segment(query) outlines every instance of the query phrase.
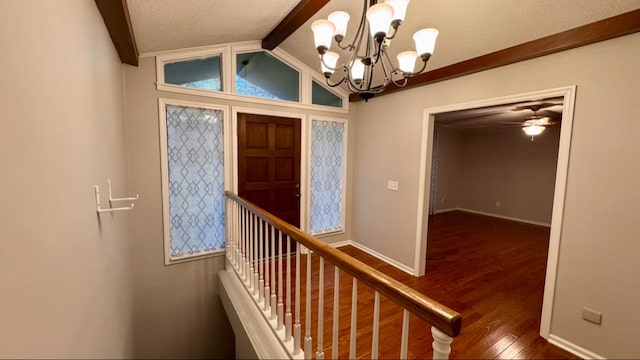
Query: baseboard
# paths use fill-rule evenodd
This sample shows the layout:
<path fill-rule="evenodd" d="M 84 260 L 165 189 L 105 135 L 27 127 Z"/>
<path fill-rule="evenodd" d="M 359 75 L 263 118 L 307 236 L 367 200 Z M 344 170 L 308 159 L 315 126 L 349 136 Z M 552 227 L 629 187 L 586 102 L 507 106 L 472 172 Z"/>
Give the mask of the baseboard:
<path fill-rule="evenodd" d="M 377 258 L 382 261 L 403 271 L 413 276 L 414 276 L 414 270 L 411 268 L 390 258 L 375 251 L 355 241 L 351 240 L 342 241 L 330 244 L 329 245 L 335 248 L 338 247 L 349 245 L 353 246 L 364 252 Z"/>
<path fill-rule="evenodd" d="M 552 344 L 557 346 L 583 359 L 605 359 L 604 357 L 592 352 L 554 334 L 550 334 L 548 341 Z"/>
<path fill-rule="evenodd" d="M 547 227 L 551 227 L 550 223 L 539 222 L 520 218 L 512 217 L 496 214 L 479 211 L 463 208 L 457 208 L 453 210 L 455 210 L 472 213 L 486 216 L 498 218 L 513 221 L 525 223 L 534 225 Z M 451 209 L 447 211 L 452 211 Z"/>
<path fill-rule="evenodd" d="M 437 214 L 449 212 L 453 211 L 460 210 L 459 208 L 455 207 L 453 208 L 449 208 L 436 210 L 435 209 L 434 214 Z"/>

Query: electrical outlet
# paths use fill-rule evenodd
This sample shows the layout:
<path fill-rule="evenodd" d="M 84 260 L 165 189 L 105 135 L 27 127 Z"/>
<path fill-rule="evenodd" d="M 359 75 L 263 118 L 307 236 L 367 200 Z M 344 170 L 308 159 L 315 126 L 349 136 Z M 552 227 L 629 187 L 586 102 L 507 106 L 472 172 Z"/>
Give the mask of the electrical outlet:
<path fill-rule="evenodd" d="M 440 198 L 440 202 L 442 205 L 445 201 L 445 198 L 443 197 Z"/>
<path fill-rule="evenodd" d="M 399 185 L 398 181 L 388 180 L 387 189 L 394 191 L 398 191 Z"/>
<path fill-rule="evenodd" d="M 501 208 L 501 202 L 500 201 L 496 201 L 495 204 L 495 206 L 499 208 L 500 206 Z"/>
<path fill-rule="evenodd" d="M 583 307 L 582 314 L 582 318 L 587 321 L 595 324 L 600 325 L 602 321 L 602 313 L 596 310 L 591 309 L 586 307 Z"/>

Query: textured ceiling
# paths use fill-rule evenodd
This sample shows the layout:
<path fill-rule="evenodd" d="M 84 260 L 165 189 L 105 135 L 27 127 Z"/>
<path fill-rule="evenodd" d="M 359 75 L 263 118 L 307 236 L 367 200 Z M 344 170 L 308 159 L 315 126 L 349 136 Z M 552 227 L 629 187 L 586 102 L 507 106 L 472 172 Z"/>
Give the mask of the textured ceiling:
<path fill-rule="evenodd" d="M 139 52 L 144 53 L 253 40 L 260 40 L 270 33 L 277 24 L 298 4 L 299 0 L 141 0 L 126 0 L 129 11 L 134 34 Z"/>
<path fill-rule="evenodd" d="M 434 69 L 553 34 L 640 8 L 640 0 L 412 0 L 409 5 L 407 17 L 391 47 L 392 53 L 415 48 L 410 36 L 420 28 L 431 27 L 439 28 L 440 33 L 434 54 L 426 70 Z M 299 0 L 126 0 L 139 52 L 144 53 L 262 39 L 298 4 Z M 319 72 L 319 61 L 314 46 L 310 25 L 314 20 L 327 17 L 330 12 L 337 10 L 347 10 L 352 16 L 346 40 L 351 40 L 361 12 L 362 2 L 358 0 L 332 0 L 279 46 L 284 50 Z"/>
<path fill-rule="evenodd" d="M 440 31 L 433 57 L 429 62 L 427 70 L 443 67 L 448 65 L 543 37 L 640 8 L 640 0 L 445 0 L 413 0 L 409 4 L 405 21 L 390 47 L 395 53 L 406 50 L 414 50 L 413 33 L 422 28 L 434 27 Z M 311 23 L 317 19 L 327 17 L 330 12 L 343 9 L 352 15 L 346 39 L 351 42 L 362 10 L 362 2 L 355 0 L 332 0 L 311 19 L 281 44 L 281 48 L 319 72 L 319 60 L 313 44 L 313 35 L 310 29 Z"/>

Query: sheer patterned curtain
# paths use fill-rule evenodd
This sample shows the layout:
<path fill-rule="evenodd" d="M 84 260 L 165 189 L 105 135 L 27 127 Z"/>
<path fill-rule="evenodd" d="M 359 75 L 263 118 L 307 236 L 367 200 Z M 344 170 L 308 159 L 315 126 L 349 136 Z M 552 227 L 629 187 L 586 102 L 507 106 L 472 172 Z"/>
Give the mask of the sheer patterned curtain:
<path fill-rule="evenodd" d="M 325 233 L 343 230 L 343 192 L 345 157 L 345 122 L 313 120 L 311 130 L 311 175 L 310 218 L 311 222 L 310 231 L 313 234 Z"/>
<path fill-rule="evenodd" d="M 171 259 L 213 252 L 224 249 L 225 244 L 224 169 L 223 114 L 221 110 L 203 109 L 190 107 L 167 105 L 166 111 L 168 176 L 169 200 L 170 241 Z"/>

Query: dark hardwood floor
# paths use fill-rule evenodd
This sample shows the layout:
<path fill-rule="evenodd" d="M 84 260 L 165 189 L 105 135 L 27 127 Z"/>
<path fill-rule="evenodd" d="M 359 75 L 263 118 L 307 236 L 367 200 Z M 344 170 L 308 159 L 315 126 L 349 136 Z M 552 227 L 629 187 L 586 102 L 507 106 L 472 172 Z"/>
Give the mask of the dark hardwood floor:
<path fill-rule="evenodd" d="M 539 330 L 549 233 L 548 228 L 455 211 L 430 217 L 426 277 L 413 277 L 352 246 L 340 247 L 341 250 L 461 313 L 463 320 L 461 334 L 453 340 L 451 358 L 464 359 L 564 358 L 573 360 L 577 357 L 547 342 L 539 336 Z M 389 300 L 381 297 L 379 358 L 397 358 L 399 354 L 402 318 L 402 310 Z M 358 284 L 357 358 L 370 358 L 374 293 L 364 285 Z M 352 278 L 342 272 L 340 280 L 340 305 L 339 358 L 347 358 L 349 353 L 349 325 L 351 314 Z M 410 328 L 409 358 L 428 358 L 432 357 L 430 325 L 411 315 Z M 334 266 L 325 263 L 325 289 L 323 347 L 326 358 L 331 358 Z M 317 326 L 319 258 L 312 254 L 312 329 L 314 357 L 318 345 Z M 305 291 L 306 257 L 302 255 L 302 303 L 304 305 Z M 305 333 L 305 313 L 301 306 L 302 334 Z M 292 259 L 292 272 L 296 268 Z"/>

